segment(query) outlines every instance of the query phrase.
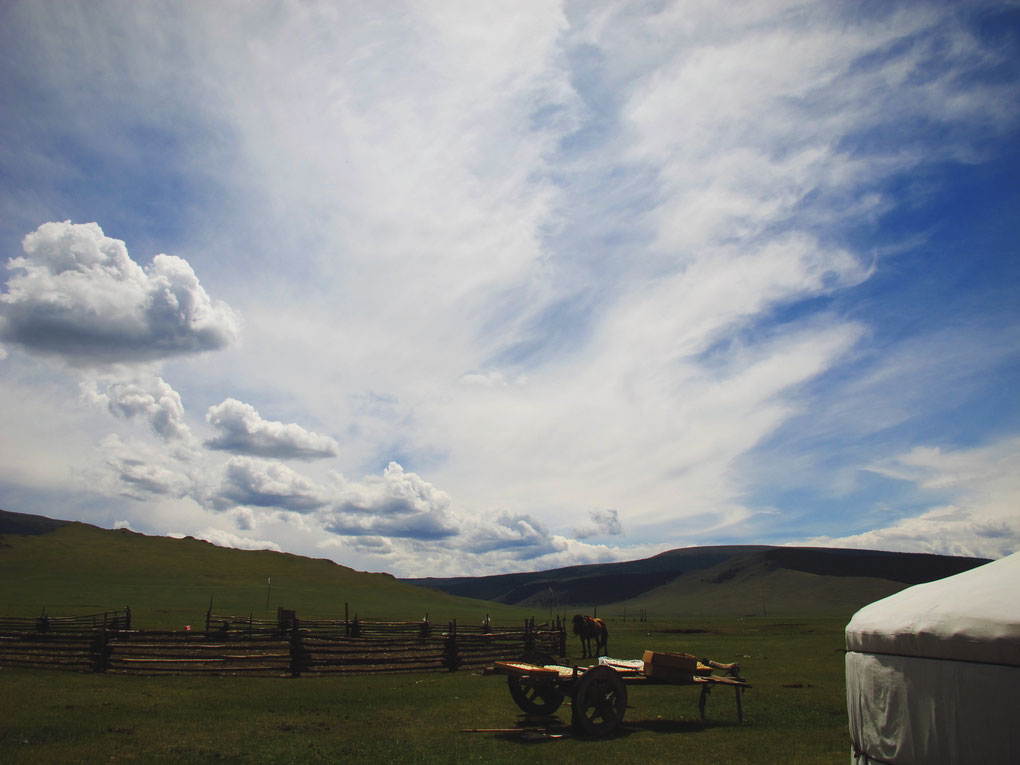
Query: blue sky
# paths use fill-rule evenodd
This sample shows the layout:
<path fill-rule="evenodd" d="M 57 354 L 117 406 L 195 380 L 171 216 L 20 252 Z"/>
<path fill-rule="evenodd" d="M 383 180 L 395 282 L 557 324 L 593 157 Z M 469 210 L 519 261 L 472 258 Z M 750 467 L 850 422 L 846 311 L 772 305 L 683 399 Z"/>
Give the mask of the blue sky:
<path fill-rule="evenodd" d="M 1016 234 L 1020 204 L 1020 9 L 1008 3 L 558 3 L 65 3 L 7 2 L 0 13 L 0 242 L 7 267 L 0 299 L 0 507 L 157 534 L 192 535 L 230 546 L 286 550 L 404 576 L 493 573 L 642 557 L 679 546 L 724 543 L 816 544 L 998 557 L 1020 549 L 1020 256 Z"/>

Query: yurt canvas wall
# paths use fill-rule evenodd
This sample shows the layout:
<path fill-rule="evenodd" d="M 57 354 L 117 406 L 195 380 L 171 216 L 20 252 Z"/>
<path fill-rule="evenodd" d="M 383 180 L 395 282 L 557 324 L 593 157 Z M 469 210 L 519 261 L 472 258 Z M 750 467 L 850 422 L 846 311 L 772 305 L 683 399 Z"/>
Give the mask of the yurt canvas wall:
<path fill-rule="evenodd" d="M 846 674 L 853 761 L 861 765 L 887 762 L 895 765 L 1020 764 L 1020 552 L 937 582 L 914 586 L 857 611 L 846 629 Z"/>

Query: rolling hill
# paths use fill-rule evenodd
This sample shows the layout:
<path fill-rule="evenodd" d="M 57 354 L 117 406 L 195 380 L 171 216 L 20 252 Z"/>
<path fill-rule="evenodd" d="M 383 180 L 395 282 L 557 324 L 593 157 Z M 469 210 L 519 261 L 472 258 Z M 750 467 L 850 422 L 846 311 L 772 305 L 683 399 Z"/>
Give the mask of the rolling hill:
<path fill-rule="evenodd" d="M 149 629 L 177 628 L 201 623 L 211 600 L 214 613 L 267 618 L 280 606 L 295 610 L 302 617 L 343 619 L 345 603 L 363 619 L 418 620 L 428 613 L 433 620 L 461 619 L 479 623 L 488 612 L 497 623 L 518 623 L 531 612 L 414 587 L 387 574 L 359 572 L 330 561 L 271 551 L 255 551 L 224 548 L 198 539 L 149 536 L 126 530 L 109 530 L 78 522 L 61 521 L 38 516 L 0 511 L 0 615 L 11 616 L 66 615 L 75 615 L 131 607 L 136 626 Z"/>
<path fill-rule="evenodd" d="M 701 614 L 740 615 L 787 614 L 848 615 L 862 606 L 911 585 L 950 576 L 989 561 L 981 559 L 925 554 L 843 549 L 758 546 L 686 547 L 636 561 L 570 567 L 541 572 L 468 578 L 404 580 L 444 592 L 534 608 L 599 608 L 602 615 L 644 611 L 662 615 Z"/>
<path fill-rule="evenodd" d="M 533 613 L 582 610 L 614 618 L 643 611 L 655 619 L 707 614 L 722 616 L 849 615 L 862 606 L 912 584 L 942 578 L 987 562 L 981 559 L 879 551 L 759 546 L 686 547 L 636 561 L 574 566 L 546 571 L 478 577 L 397 579 L 388 574 L 359 572 L 330 561 L 277 552 L 229 549 L 191 538 L 173 539 L 0 510 L 0 615 L 14 616 L 69 615 L 132 607 L 136 625 L 145 628 L 177 628 L 201 622 L 211 601 L 216 614 L 268 616 L 281 605 L 306 618 L 343 618 L 345 602 L 352 613 L 368 619 L 454 619 L 480 621 L 487 612 L 496 622 L 515 623 Z"/>

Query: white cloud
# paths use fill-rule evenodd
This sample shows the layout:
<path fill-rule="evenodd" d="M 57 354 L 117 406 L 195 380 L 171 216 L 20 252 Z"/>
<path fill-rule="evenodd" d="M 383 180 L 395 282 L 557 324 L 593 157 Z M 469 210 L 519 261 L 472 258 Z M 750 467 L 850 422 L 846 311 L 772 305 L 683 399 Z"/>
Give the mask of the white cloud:
<path fill-rule="evenodd" d="M 219 546 L 250 550 L 265 550 L 280 551 L 279 545 L 272 541 L 256 539 L 229 531 L 213 527 L 206 527 L 188 535 L 177 532 L 168 535 L 175 538 L 182 538 L 186 536 L 191 536 Z"/>
<path fill-rule="evenodd" d="M 311 512 L 326 504 L 328 497 L 326 489 L 281 463 L 247 457 L 231 457 L 223 468 L 218 484 L 213 487 L 211 497 L 212 506 L 222 510 L 240 506 L 275 508 L 301 513 Z"/>
<path fill-rule="evenodd" d="M 997 558 L 1020 550 L 1020 515 L 1016 512 L 1020 498 L 1020 438 L 1013 437 L 973 449 L 946 449 L 934 447 L 920 447 L 869 469 L 884 476 L 915 484 L 923 495 L 948 498 L 948 502 L 934 505 L 918 515 L 903 518 L 888 526 L 842 537 L 817 537 L 806 540 L 806 544 Z"/>
<path fill-rule="evenodd" d="M 405 472 L 399 464 L 391 462 L 380 477 L 368 477 L 362 482 L 352 482 L 339 475 L 334 475 L 335 493 L 331 508 L 322 517 L 323 526 L 333 534 L 350 536 L 379 536 L 425 540 L 433 540 L 456 535 L 458 531 L 450 516 L 450 497 L 414 473 Z"/>
<path fill-rule="evenodd" d="M 294 546 L 335 540 L 342 552 L 409 570 L 535 566 L 603 559 L 738 528 L 754 505 L 753 486 L 738 464 L 800 413 L 819 428 L 865 435 L 925 417 L 947 399 L 937 365 L 909 364 L 894 348 L 878 349 L 872 377 L 806 404 L 803 388 L 841 366 L 870 338 L 867 311 L 845 312 L 840 301 L 889 267 L 889 258 L 857 245 L 880 217 L 925 195 L 928 163 L 979 160 L 1015 131 L 1017 110 L 1005 48 L 991 49 L 972 36 L 958 9 L 927 4 L 864 11 L 796 2 L 713 4 L 412 4 L 393 14 L 364 6 L 287 2 L 242 14 L 218 4 L 137 7 L 130 15 L 102 4 L 58 17 L 31 3 L 17 6 L 4 39 L 20 47 L 5 63 L 31 79 L 39 98 L 18 122 L 39 191 L 133 171 L 156 187 L 180 189 L 182 219 L 151 220 L 152 205 L 168 201 L 138 182 L 68 200 L 49 197 L 17 236 L 58 210 L 109 209 L 131 242 L 170 241 L 188 260 L 159 255 L 144 269 L 95 224 L 47 223 L 25 239 L 25 257 L 14 259 L 0 318 L 7 368 L 23 364 L 24 351 L 105 369 L 85 391 L 119 418 L 147 421 L 166 442 L 143 453 L 118 448 L 108 486 L 149 498 L 178 496 L 224 512 L 243 531 L 268 526 Z M 47 386 L 30 402 L 25 382 L 1 415 L 26 436 L 38 463 L 47 453 L 35 432 L 57 433 L 68 408 Z M 208 409 L 209 448 L 239 455 L 223 465 L 190 441 L 185 404 Z M 319 432 L 263 418 L 248 402 L 283 399 Z M 246 315 L 246 348 L 237 343 L 239 313 L 209 297 L 193 271 Z M 77 458 L 110 429 L 90 421 Z M 569 538 L 620 533 L 617 548 Z M 22 473 L 28 461 L 10 448 L 7 474 Z M 995 361 L 986 357 L 956 373 L 972 378 Z M 981 346 L 964 326 L 949 345 Z M 33 480 L 66 473 L 75 453 Z M 912 183 L 890 194 L 889 183 L 906 175 Z M 304 459 L 300 473 L 273 459 Z M 55 148 L 85 146 L 90 160 Z"/>
<path fill-rule="evenodd" d="M 9 259 L 7 290 L 0 298 L 0 336 L 33 352 L 52 355 L 80 364 L 143 361 L 223 348 L 235 339 L 239 330 L 238 316 L 224 303 L 210 299 L 185 259 L 163 254 L 157 255 L 145 270 L 131 260 L 123 241 L 106 237 L 97 223 L 46 222 L 23 239 L 24 256 Z"/>
<path fill-rule="evenodd" d="M 283 459 L 287 458 L 308 460 L 336 456 L 338 449 L 336 441 L 329 437 L 311 432 L 298 425 L 264 420 L 252 406 L 229 397 L 218 405 L 209 408 L 205 418 L 218 432 L 215 437 L 204 442 L 208 448 L 242 454 Z"/>
<path fill-rule="evenodd" d="M 575 538 L 580 539 L 605 536 L 617 536 L 623 534 L 623 530 L 618 511 L 614 509 L 594 510 L 589 512 L 589 523 L 574 529 L 573 534 Z"/>
<path fill-rule="evenodd" d="M 191 441 L 191 433 L 184 419 L 184 408 L 180 395 L 158 375 L 143 375 L 140 370 L 126 379 L 104 376 L 94 376 L 82 381 L 81 386 L 84 397 L 91 402 L 103 405 L 114 415 L 128 419 L 141 417 L 147 420 L 155 433 L 165 440 L 181 442 L 188 445 Z M 100 388 L 101 383 L 106 388 L 104 393 Z"/>
<path fill-rule="evenodd" d="M 193 489 L 193 480 L 180 463 L 164 450 L 134 439 L 127 441 L 112 433 L 100 442 L 99 451 L 105 463 L 106 471 L 98 479 L 103 485 L 112 480 L 109 490 L 141 501 L 145 501 L 159 495 L 181 498 L 190 494 Z"/>

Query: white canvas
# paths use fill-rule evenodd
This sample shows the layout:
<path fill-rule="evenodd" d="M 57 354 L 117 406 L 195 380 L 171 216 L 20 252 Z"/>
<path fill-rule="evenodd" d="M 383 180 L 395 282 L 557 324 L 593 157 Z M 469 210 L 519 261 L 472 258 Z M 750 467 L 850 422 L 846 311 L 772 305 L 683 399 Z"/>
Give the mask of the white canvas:
<path fill-rule="evenodd" d="M 913 587 L 862 608 L 846 627 L 846 670 L 849 722 L 856 763 L 893 763 L 897 765 L 943 765 L 947 763 L 1020 763 L 1020 726 L 1016 722 L 1015 702 L 1020 685 L 1020 554 L 1016 554 L 946 579 Z"/>

